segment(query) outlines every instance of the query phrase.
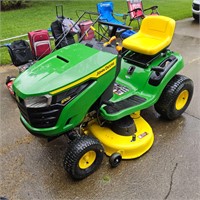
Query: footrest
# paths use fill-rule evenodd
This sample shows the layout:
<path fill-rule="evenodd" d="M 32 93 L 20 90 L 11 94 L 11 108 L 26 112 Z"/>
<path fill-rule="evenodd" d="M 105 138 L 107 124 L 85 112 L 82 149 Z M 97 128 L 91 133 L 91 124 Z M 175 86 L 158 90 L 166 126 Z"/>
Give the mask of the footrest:
<path fill-rule="evenodd" d="M 133 107 L 142 103 L 146 101 L 146 99 L 136 95 L 134 95 L 130 97 L 121 101 L 107 105 L 103 108 L 108 114 L 114 114 L 122 110 L 123 110 Z"/>

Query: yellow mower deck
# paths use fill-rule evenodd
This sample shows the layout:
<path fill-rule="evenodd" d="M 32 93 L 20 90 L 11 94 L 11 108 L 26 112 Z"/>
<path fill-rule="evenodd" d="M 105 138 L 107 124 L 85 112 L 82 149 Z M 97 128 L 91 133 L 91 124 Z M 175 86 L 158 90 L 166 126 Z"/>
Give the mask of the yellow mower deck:
<path fill-rule="evenodd" d="M 101 142 L 104 147 L 104 148 L 106 155 L 110 156 L 114 153 L 120 153 L 122 157 L 122 159 L 131 159 L 136 158 L 140 156 L 150 149 L 153 143 L 154 139 L 153 131 L 152 130 L 150 126 L 140 115 L 141 114 L 132 114 L 131 116 L 133 119 L 136 126 L 136 128 L 137 132 L 132 134 L 136 137 L 130 136 L 124 136 L 117 134 L 107 127 L 100 126 L 96 120 L 94 120 L 89 123 L 85 132 L 87 134 L 93 135 L 95 137 Z"/>

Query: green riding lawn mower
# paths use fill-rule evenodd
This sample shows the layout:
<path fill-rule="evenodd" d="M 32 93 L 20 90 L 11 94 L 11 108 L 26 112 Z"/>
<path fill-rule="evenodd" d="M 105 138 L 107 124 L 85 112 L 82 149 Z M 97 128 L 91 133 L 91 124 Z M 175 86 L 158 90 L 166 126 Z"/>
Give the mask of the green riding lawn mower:
<path fill-rule="evenodd" d="M 118 45 L 114 46 L 108 42 L 108 48 L 116 48 L 118 53 L 115 54 L 93 48 L 91 44 L 90 45 L 78 43 L 64 47 L 52 53 L 39 61 L 17 77 L 14 82 L 13 87 L 18 105 L 21 115 L 21 121 L 28 131 L 34 135 L 54 139 L 64 134 L 68 136 L 70 140 L 64 158 L 64 169 L 75 179 L 82 179 L 93 173 L 100 165 L 103 159 L 104 152 L 109 157 L 109 161 L 112 167 L 117 167 L 122 159 L 132 159 L 140 156 L 149 150 L 153 143 L 154 139 L 152 128 L 143 118 L 139 112 L 154 105 L 155 109 L 162 117 L 172 120 L 180 116 L 187 108 L 191 100 L 193 92 L 193 81 L 182 75 L 177 74 L 184 66 L 182 56 L 168 49 L 172 39 L 175 27 L 175 21 L 170 18 L 162 16 L 150 16 L 143 19 L 139 32 L 123 40 L 122 45 Z M 105 50 L 107 47 L 101 48 Z"/>

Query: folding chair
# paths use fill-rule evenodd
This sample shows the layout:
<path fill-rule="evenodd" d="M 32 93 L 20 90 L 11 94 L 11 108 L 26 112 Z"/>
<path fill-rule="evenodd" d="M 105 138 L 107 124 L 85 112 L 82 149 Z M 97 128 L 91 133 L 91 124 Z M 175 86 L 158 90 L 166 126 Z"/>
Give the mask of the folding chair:
<path fill-rule="evenodd" d="M 109 22 L 117 24 L 125 24 L 126 19 L 127 15 L 128 14 L 123 14 L 115 13 L 113 12 L 114 6 L 112 1 L 103 1 L 105 2 L 101 2 L 97 4 L 97 10 L 100 15 L 100 18 L 99 19 L 103 21 Z M 118 20 L 113 16 L 119 16 L 123 18 L 124 22 L 122 22 Z"/>
<path fill-rule="evenodd" d="M 133 20 L 137 20 L 138 24 L 139 29 L 140 28 L 140 24 L 142 19 L 146 16 L 144 12 L 150 10 L 151 10 L 150 15 L 159 15 L 158 11 L 157 10 L 158 6 L 153 6 L 149 8 L 145 9 L 143 9 L 143 5 L 142 0 L 127 0 L 128 10 L 129 10 L 128 12 L 130 16 L 130 20 L 129 25 L 130 26 Z"/>
<path fill-rule="evenodd" d="M 113 12 L 114 6 L 112 1 L 105 1 L 97 4 L 97 12 L 98 12 L 100 16 L 99 18 L 99 22 L 98 31 L 103 33 L 104 35 L 108 35 L 108 37 L 114 36 L 113 35 L 113 26 L 106 25 L 108 24 L 106 23 L 116 24 L 120 26 L 120 25 L 125 26 L 126 24 L 126 19 L 128 15 L 126 14 L 121 14 L 115 13 Z M 116 34 L 120 35 L 122 32 L 126 31 L 126 30 L 122 28 L 118 28 L 114 27 L 116 30 Z M 123 22 L 122 22 L 118 20 L 114 17 L 114 15 L 116 16 L 123 17 L 121 18 L 125 21 Z M 129 32 L 130 36 L 131 35 L 135 33 L 134 31 Z"/>

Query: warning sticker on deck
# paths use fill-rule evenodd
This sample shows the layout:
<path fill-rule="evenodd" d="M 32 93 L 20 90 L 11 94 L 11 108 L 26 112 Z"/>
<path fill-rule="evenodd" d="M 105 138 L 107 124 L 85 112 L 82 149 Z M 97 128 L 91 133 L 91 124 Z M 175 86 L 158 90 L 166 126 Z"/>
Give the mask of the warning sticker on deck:
<path fill-rule="evenodd" d="M 113 93 L 114 93 L 120 96 L 121 95 L 122 95 L 130 90 L 125 86 L 121 85 L 117 83 L 114 83 Z"/>

